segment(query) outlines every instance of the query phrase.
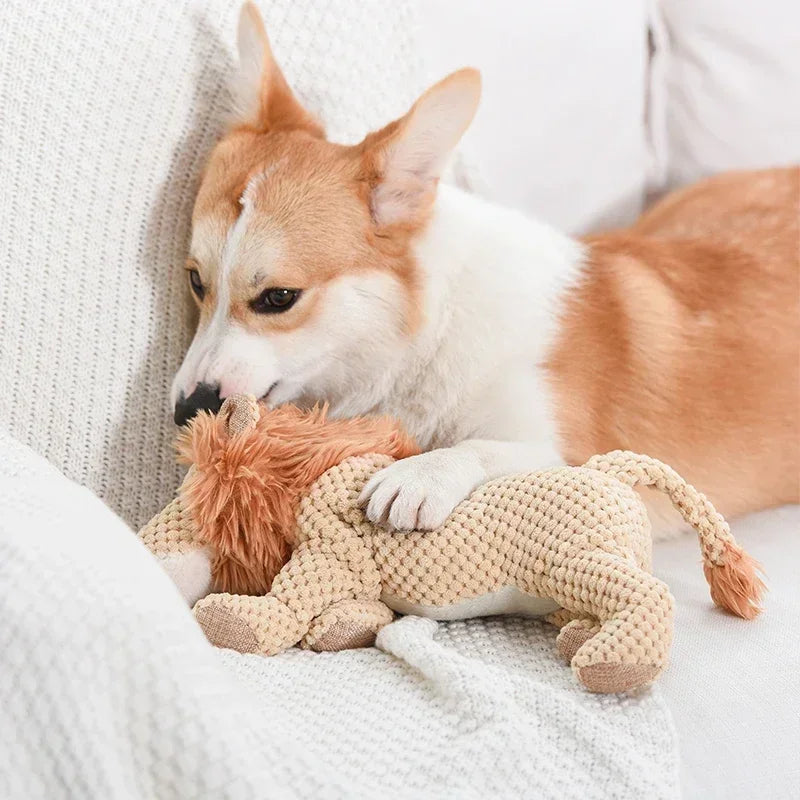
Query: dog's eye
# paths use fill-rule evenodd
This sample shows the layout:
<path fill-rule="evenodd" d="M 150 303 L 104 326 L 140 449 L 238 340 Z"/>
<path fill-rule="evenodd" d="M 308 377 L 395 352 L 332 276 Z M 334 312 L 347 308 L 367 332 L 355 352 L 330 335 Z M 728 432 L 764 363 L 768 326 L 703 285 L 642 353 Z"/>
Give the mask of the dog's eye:
<path fill-rule="evenodd" d="M 199 300 L 203 300 L 205 294 L 205 290 L 198 270 L 194 269 L 188 270 L 189 274 L 190 283 L 192 290 Z"/>
<path fill-rule="evenodd" d="M 251 302 L 251 307 L 255 312 L 264 314 L 273 313 L 279 313 L 288 310 L 297 300 L 300 294 L 300 290 L 296 290 L 283 288 L 270 288 L 263 291 L 256 299 Z"/>

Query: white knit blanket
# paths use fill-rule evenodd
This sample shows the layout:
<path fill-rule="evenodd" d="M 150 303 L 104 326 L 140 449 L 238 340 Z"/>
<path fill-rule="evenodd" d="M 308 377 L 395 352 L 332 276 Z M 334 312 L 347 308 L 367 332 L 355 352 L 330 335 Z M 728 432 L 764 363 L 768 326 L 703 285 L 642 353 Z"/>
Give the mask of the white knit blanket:
<path fill-rule="evenodd" d="M 378 648 L 324 655 L 295 650 L 270 659 L 215 650 L 208 645 L 171 583 L 126 526 L 91 493 L 68 480 L 30 450 L 0 432 L 0 796 L 5 800 L 76 798 L 137 798 L 388 797 L 668 798 L 677 796 L 677 747 L 670 719 L 657 689 L 629 699 L 587 695 L 554 653 L 554 631 L 535 621 L 492 619 L 442 625 L 409 616 L 383 630 Z"/>

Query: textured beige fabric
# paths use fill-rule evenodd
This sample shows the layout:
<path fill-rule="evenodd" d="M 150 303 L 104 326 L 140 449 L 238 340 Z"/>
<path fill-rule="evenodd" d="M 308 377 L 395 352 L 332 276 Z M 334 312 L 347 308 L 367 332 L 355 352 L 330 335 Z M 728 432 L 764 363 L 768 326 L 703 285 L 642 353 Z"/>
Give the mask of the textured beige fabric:
<path fill-rule="evenodd" d="M 230 435 L 234 436 L 254 427 L 259 417 L 260 411 L 256 398 L 251 395 L 235 395 L 226 399 L 222 404 L 219 413 L 223 418 L 227 417 L 227 428 Z"/>
<path fill-rule="evenodd" d="M 393 613 L 380 601 L 344 600 L 333 605 L 312 621 L 308 632 L 300 642 L 302 648 L 320 651 L 337 651 L 350 648 L 369 646 L 374 642 L 377 632 L 394 618 Z"/>
<path fill-rule="evenodd" d="M 673 601 L 666 586 L 650 574 L 651 533 L 645 507 L 633 486 L 651 486 L 667 494 L 686 521 L 697 529 L 706 570 L 724 566 L 731 553 L 738 552 L 727 524 L 708 500 L 673 470 L 655 459 L 622 451 L 594 457 L 581 468 L 565 467 L 499 479 L 485 484 L 460 504 L 439 530 L 398 534 L 368 523 L 358 504 L 358 496 L 371 475 L 391 462 L 390 457 L 375 455 L 347 459 L 321 476 L 299 504 L 296 549 L 265 597 L 216 593 L 198 601 L 194 612 L 210 639 L 221 646 L 272 655 L 300 642 L 303 647 L 324 650 L 367 644 L 392 617 L 390 608 L 439 609 L 513 588 L 535 598 L 553 600 L 560 608 L 545 619 L 562 629 L 556 644 L 583 684 L 596 692 L 624 691 L 651 682 L 665 666 L 672 635 Z M 159 554 L 188 552 L 194 545 L 193 522 L 177 499 L 139 533 L 146 545 Z M 226 403 L 222 413 L 240 413 L 244 422 L 254 416 L 246 398 L 241 408 Z"/>
<path fill-rule="evenodd" d="M 587 468 L 607 472 L 630 486 L 648 486 L 667 494 L 685 521 L 697 531 L 704 562 L 718 566 L 725 565 L 724 553 L 726 546 L 735 543 L 728 523 L 705 496 L 680 476 L 674 469 L 656 459 L 622 451 L 616 451 L 592 457 L 586 464 Z"/>
<path fill-rule="evenodd" d="M 580 647 L 600 630 L 600 624 L 589 618 L 573 619 L 562 626 L 554 622 L 561 629 L 556 641 L 558 650 L 562 657 L 570 663 Z"/>
<path fill-rule="evenodd" d="M 216 646 L 230 648 L 242 653 L 253 653 L 258 651 L 258 641 L 250 626 L 234 611 L 228 610 L 219 605 L 197 610 L 196 617 L 210 643 Z"/>
<path fill-rule="evenodd" d="M 193 520 L 184 507 L 180 494 L 170 502 L 164 510 L 154 516 L 139 532 L 139 537 L 149 550 L 159 557 L 179 553 L 185 553 L 200 546 L 195 537 L 195 528 Z"/>
<path fill-rule="evenodd" d="M 372 456 L 347 459 L 321 476 L 301 503 L 298 519 L 300 544 L 265 598 L 218 594 L 200 600 L 194 609 L 200 621 L 215 609 L 246 623 L 255 635 L 259 652 L 271 655 L 297 643 L 328 608 L 345 600 L 371 601 L 396 599 L 426 606 L 441 606 L 513 586 L 531 595 L 554 600 L 565 610 L 548 618 L 564 628 L 558 645 L 581 682 L 591 690 L 605 692 L 630 690 L 652 681 L 666 665 L 673 625 L 673 600 L 666 586 L 650 574 L 651 538 L 645 507 L 631 486 L 640 483 L 665 490 L 699 532 L 705 559 L 721 564 L 723 544 L 733 542 L 727 525 L 705 498 L 659 461 L 629 453 L 617 452 L 592 459 L 584 468 L 561 468 L 495 480 L 480 488 L 458 506 L 444 526 L 432 532 L 391 533 L 366 521 L 356 499 L 369 477 L 389 462 L 388 457 Z M 227 646 L 234 646 L 238 631 Z"/>

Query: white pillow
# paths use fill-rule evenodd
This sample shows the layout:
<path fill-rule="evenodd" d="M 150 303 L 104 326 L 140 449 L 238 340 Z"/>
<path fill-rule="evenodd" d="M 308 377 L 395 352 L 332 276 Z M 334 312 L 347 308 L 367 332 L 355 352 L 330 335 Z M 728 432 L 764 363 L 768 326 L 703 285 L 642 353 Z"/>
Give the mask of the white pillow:
<path fill-rule="evenodd" d="M 116 0 L 67 0 L 57 3 L 4 0 L 0 14 L 0 422 L 72 478 L 96 491 L 128 522 L 137 527 L 166 502 L 180 479 L 170 446 L 174 432 L 167 389 L 190 338 L 193 322 L 183 265 L 193 198 L 204 158 L 220 132 L 230 99 L 226 85 L 235 65 L 234 37 L 240 0 Z M 326 0 L 262 0 L 261 5 L 278 59 L 300 95 L 324 121 L 334 139 L 351 142 L 403 112 L 425 86 L 414 39 L 416 0 Z"/>
<path fill-rule="evenodd" d="M 667 54 L 663 64 L 664 91 L 656 100 L 663 104 L 664 144 L 667 150 L 657 155 L 666 169 L 661 176 L 668 186 L 680 185 L 723 170 L 763 167 L 800 162 L 800 4 L 795 0 L 661 0 L 660 10 L 666 31 L 655 44 Z"/>
<path fill-rule="evenodd" d="M 577 0 L 567 3 L 508 0 L 425 0 L 421 36 L 427 62 L 437 76 L 464 64 L 480 67 L 484 79 L 482 103 L 463 144 L 465 154 L 478 165 L 489 196 L 572 232 L 632 222 L 641 210 L 648 164 L 645 107 L 647 88 L 647 2 L 640 0 L 622 3 Z"/>

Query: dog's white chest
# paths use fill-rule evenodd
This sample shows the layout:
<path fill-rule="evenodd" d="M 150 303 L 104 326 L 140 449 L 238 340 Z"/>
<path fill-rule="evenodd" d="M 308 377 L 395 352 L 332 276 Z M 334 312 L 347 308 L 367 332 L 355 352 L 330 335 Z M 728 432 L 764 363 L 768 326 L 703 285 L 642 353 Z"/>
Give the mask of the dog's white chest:
<path fill-rule="evenodd" d="M 410 602 L 404 599 L 384 594 L 380 599 L 391 609 L 401 614 L 420 616 L 436 620 L 445 621 L 457 620 L 488 616 L 513 614 L 534 617 L 540 617 L 557 610 L 560 606 L 550 598 L 540 598 L 525 593 L 513 586 L 507 586 L 497 591 L 451 604 L 441 606 Z"/>

